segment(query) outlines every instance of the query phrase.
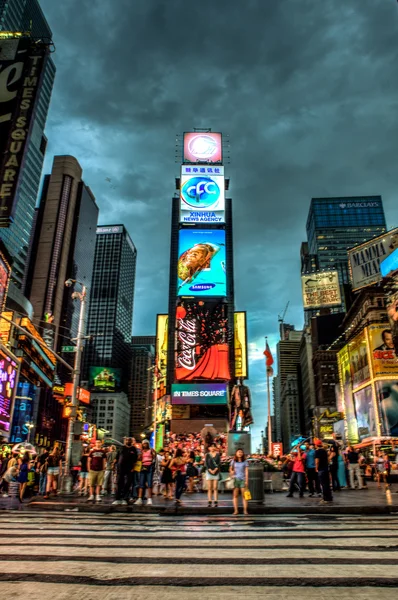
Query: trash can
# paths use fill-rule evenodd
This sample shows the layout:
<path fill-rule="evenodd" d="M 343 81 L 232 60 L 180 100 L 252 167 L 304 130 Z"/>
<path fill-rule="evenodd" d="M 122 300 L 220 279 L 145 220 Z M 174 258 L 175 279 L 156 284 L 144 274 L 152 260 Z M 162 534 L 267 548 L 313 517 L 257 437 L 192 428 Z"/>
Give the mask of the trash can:
<path fill-rule="evenodd" d="M 251 502 L 260 503 L 264 503 L 264 468 L 263 464 L 249 464 L 248 470 L 249 472 L 249 488 L 251 495 Z"/>

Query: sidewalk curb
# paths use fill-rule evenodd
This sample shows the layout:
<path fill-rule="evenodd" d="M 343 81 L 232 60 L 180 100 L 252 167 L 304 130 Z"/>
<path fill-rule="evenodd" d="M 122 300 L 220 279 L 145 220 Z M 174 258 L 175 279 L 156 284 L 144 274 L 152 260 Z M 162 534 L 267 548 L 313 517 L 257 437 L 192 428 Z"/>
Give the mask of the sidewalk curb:
<path fill-rule="evenodd" d="M 233 510 L 232 506 L 220 506 L 216 508 L 209 508 L 205 506 L 158 506 L 154 505 L 150 507 L 144 506 L 140 507 L 132 506 L 114 506 L 107 504 L 96 504 L 65 502 L 43 502 L 32 501 L 15 508 L 24 511 L 44 511 L 82 513 L 121 514 L 158 514 L 166 516 L 199 515 L 207 515 L 211 516 L 231 514 Z M 389 515 L 398 514 L 398 506 L 382 506 L 378 505 L 358 506 L 324 505 L 279 507 L 253 504 L 249 508 L 250 515 L 313 514 Z"/>

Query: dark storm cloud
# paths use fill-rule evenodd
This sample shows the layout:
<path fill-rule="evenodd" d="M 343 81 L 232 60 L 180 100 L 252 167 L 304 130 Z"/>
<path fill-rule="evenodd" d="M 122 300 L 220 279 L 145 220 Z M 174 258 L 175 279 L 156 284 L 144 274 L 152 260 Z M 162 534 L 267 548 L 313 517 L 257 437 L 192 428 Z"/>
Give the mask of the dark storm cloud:
<path fill-rule="evenodd" d="M 42 0 L 42 6 L 53 30 L 56 47 L 57 79 L 48 123 L 49 153 L 73 153 L 83 165 L 86 182 L 91 186 L 101 208 L 101 222 L 125 222 L 139 251 L 134 328 L 135 334 L 154 332 L 154 315 L 167 309 L 170 202 L 178 169 L 175 159 L 176 134 L 194 127 L 208 127 L 230 134 L 230 162 L 226 167 L 234 203 L 235 265 L 237 308 L 248 310 L 252 347 L 252 381 L 258 405 L 265 402 L 263 351 L 264 335 L 268 334 L 273 347 L 277 337 L 277 316 L 291 300 L 286 319 L 302 326 L 299 269 L 299 250 L 311 196 L 383 194 L 389 226 L 398 225 L 398 209 L 396 201 L 397 61 L 398 5 L 392 0 L 218 0 L 187 1 L 135 0 L 69 0 L 64 3 Z M 264 410 L 257 410 L 257 424 L 264 423 Z"/>

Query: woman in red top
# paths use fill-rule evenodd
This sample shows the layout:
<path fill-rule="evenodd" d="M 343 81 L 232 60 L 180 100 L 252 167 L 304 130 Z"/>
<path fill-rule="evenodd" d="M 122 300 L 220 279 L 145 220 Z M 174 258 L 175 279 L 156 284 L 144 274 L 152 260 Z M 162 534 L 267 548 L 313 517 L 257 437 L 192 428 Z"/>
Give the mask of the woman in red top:
<path fill-rule="evenodd" d="M 306 456 L 298 447 L 298 452 L 293 452 L 293 465 L 292 474 L 290 480 L 289 490 L 287 496 L 288 497 L 293 497 L 295 489 L 297 484 L 299 488 L 299 496 L 302 498 L 304 494 L 305 484 L 305 460 Z"/>
<path fill-rule="evenodd" d="M 141 456 L 142 465 L 140 473 L 139 496 L 135 504 L 138 505 L 143 505 L 143 490 L 147 487 L 148 494 L 147 505 L 152 505 L 152 493 L 154 469 L 156 457 L 156 452 L 150 448 L 149 440 L 143 440 Z"/>

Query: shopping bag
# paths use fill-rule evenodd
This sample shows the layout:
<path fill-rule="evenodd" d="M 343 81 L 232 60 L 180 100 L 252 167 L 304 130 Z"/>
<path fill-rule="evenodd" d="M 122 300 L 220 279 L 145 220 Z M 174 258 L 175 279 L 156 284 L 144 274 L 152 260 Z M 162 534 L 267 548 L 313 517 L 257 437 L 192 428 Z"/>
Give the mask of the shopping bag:
<path fill-rule="evenodd" d="M 244 496 L 245 500 L 249 501 L 250 499 L 251 501 L 252 497 L 250 492 L 251 491 L 247 489 L 246 491 L 245 489 Z"/>

